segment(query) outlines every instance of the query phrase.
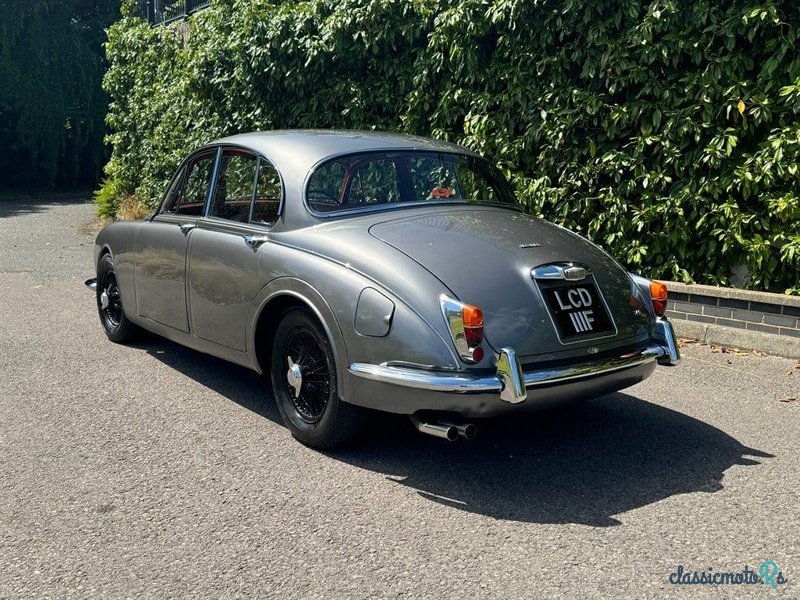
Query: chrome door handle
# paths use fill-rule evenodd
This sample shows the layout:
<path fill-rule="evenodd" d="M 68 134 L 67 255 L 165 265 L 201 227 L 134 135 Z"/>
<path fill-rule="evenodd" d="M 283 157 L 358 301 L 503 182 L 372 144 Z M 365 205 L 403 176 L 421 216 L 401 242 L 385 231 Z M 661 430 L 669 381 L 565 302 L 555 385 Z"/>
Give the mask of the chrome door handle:
<path fill-rule="evenodd" d="M 190 231 L 196 227 L 196 225 L 191 223 L 185 223 L 180 225 L 180 231 L 185 235 L 187 235 Z"/>
<path fill-rule="evenodd" d="M 270 239 L 265 235 L 249 235 L 244 237 L 244 241 L 250 248 L 254 250 L 258 248 L 262 244 L 268 241 Z"/>

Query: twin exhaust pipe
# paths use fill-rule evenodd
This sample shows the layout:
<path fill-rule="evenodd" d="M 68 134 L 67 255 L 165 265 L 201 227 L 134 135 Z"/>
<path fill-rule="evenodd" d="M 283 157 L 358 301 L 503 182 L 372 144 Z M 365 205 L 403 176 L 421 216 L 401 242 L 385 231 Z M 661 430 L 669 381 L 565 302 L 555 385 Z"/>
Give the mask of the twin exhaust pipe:
<path fill-rule="evenodd" d="M 467 440 L 474 439 L 477 433 L 477 426 L 471 423 L 461 424 L 456 424 L 444 422 L 423 422 L 412 414 L 410 418 L 416 429 L 422 433 L 450 441 L 454 441 L 460 437 Z"/>

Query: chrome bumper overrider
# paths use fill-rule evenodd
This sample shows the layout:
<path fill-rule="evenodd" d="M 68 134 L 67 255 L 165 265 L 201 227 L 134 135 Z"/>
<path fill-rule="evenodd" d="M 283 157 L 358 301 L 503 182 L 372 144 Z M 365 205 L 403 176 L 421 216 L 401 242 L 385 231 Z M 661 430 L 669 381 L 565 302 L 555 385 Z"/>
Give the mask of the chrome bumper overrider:
<path fill-rule="evenodd" d="M 514 404 L 526 401 L 528 389 L 602 375 L 643 364 L 655 360 L 660 364 L 675 365 L 680 359 L 678 346 L 669 320 L 659 318 L 656 322 L 654 343 L 640 350 L 614 357 L 608 357 L 576 365 L 523 372 L 515 350 L 503 347 L 498 358 L 496 375 L 476 376 L 465 373 L 436 372 L 384 364 L 353 363 L 348 370 L 355 376 L 385 383 L 443 393 L 497 393 L 502 401 Z"/>

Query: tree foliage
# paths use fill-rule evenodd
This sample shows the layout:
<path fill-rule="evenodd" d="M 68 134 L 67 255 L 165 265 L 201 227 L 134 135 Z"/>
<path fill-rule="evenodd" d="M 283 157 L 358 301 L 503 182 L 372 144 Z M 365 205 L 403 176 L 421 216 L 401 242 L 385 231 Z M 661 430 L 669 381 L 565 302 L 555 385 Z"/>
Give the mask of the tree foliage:
<path fill-rule="evenodd" d="M 372 128 L 412 132 L 459 142 L 489 157 L 505 170 L 528 210 L 581 232 L 605 247 L 631 269 L 659 277 L 727 284 L 733 266 L 745 265 L 753 287 L 797 291 L 800 266 L 800 192 L 797 185 L 800 150 L 800 5 L 788 0 L 557 0 L 311 0 L 306 2 L 257 0 L 220 0 L 191 19 L 188 37 L 174 27 L 149 28 L 129 1 L 126 17 L 110 29 L 107 51 L 111 66 L 104 84 L 113 101 L 108 119 L 114 153 L 106 172 L 119 194 L 134 194 L 152 207 L 176 164 L 188 150 L 217 136 L 251 130 L 296 127 Z"/>
<path fill-rule="evenodd" d="M 100 88 L 105 66 L 102 50 L 106 27 L 119 16 L 119 0 L 0 0 L 0 184 L 67 185 L 96 182 L 106 157 L 103 141 L 107 97 Z"/>

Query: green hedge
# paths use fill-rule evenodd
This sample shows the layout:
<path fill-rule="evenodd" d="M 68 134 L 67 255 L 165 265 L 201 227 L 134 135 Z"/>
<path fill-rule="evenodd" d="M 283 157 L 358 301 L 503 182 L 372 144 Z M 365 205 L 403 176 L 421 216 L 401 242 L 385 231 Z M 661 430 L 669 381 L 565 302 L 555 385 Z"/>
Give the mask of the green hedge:
<path fill-rule="evenodd" d="M 800 190 L 797 177 L 800 152 L 800 5 L 791 0 L 697 0 L 648 2 L 633 0 L 490 1 L 486 0 L 324 0 L 272 2 L 265 0 L 220 0 L 190 20 L 190 35 L 181 35 L 181 25 L 153 29 L 135 15 L 124 18 L 110 29 L 107 52 L 111 65 L 104 84 L 113 101 L 108 118 L 113 155 L 106 172 L 119 194 L 133 194 L 152 206 L 176 164 L 188 150 L 217 136 L 251 130 L 296 127 L 371 128 L 411 132 L 459 142 L 486 155 L 505 169 L 527 209 L 587 235 L 633 269 L 656 277 L 727 284 L 733 266 L 747 266 L 752 287 L 800 292 Z M 135 14 L 134 2 L 127 2 L 127 15 Z"/>
<path fill-rule="evenodd" d="M 106 28 L 119 17 L 119 0 L 0 0 L 0 187 L 65 187 L 95 185 L 109 156 L 103 142 L 105 131 L 103 124 L 108 100 L 100 85 L 105 69 L 102 47 Z"/>

